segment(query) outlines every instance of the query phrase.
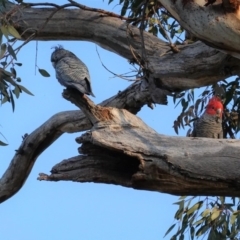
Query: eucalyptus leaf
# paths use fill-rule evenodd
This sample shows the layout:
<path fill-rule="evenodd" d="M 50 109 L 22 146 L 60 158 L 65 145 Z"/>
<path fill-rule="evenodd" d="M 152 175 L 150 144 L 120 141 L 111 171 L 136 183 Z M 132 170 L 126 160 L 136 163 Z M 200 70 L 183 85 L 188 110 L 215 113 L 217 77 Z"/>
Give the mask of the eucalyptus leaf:
<path fill-rule="evenodd" d="M 50 75 L 46 70 L 42 69 L 38 69 L 40 74 L 45 77 L 50 77 Z"/>

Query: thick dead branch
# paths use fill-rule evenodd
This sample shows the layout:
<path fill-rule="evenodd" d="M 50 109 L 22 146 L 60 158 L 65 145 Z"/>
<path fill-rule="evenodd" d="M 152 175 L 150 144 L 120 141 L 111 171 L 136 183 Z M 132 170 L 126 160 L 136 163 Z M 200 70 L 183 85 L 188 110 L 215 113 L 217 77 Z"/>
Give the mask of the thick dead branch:
<path fill-rule="evenodd" d="M 215 5 L 204 6 L 207 2 L 204 0 L 185 1 L 181 0 L 158 0 L 172 15 L 180 24 L 185 29 L 192 33 L 196 37 L 209 45 L 235 57 L 240 58 L 240 39 L 239 35 L 240 15 L 240 11 L 239 7 L 235 8 L 235 11 L 231 10 L 232 6 L 229 2 L 229 0 L 221 1 L 217 1 Z M 236 0 L 231 2 L 237 2 Z"/>
<path fill-rule="evenodd" d="M 0 202 L 3 202 L 12 196 L 22 187 L 28 176 L 38 156 L 58 138 L 64 133 L 70 133 L 84 131 L 89 129 L 93 126 L 81 111 L 67 111 L 56 114 L 25 138 L 13 158 L 8 168 L 5 172 L 0 180 Z M 133 84 L 124 91 L 101 103 L 104 106 L 114 106 L 120 108 L 125 108 L 135 114 L 137 113 L 146 102 L 151 101 L 147 88 L 143 89 L 140 81 Z M 166 95 L 163 100 L 166 101 Z"/>
<path fill-rule="evenodd" d="M 240 142 L 236 140 L 219 140 L 199 138 L 193 138 L 171 137 L 158 134 L 141 121 L 138 117 L 123 109 L 107 108 L 98 106 L 93 109 L 87 108 L 93 115 L 97 116 L 102 114 L 101 124 L 97 123 L 91 130 L 75 140 L 82 145 L 79 149 L 79 153 L 84 154 L 84 156 L 78 156 L 65 160 L 53 167 L 51 171 L 51 175 L 41 173 L 38 179 L 51 181 L 68 180 L 80 182 L 95 182 L 122 185 L 122 186 L 140 189 L 156 191 L 179 195 L 209 195 L 232 196 L 239 196 L 240 192 L 240 174 L 238 170 L 240 166 L 240 159 L 239 154 Z M 109 113 L 103 116 L 104 111 Z"/>
<path fill-rule="evenodd" d="M 149 87 L 139 82 L 132 85 L 129 89 L 106 101 L 102 105 L 126 109 L 103 108 L 88 104 L 89 108 L 84 109 L 85 112 L 93 108 L 96 113 L 87 114 L 92 124 L 84 116 L 80 111 L 75 111 L 60 113 L 55 115 L 23 140 L 21 145 L 0 181 L 0 203 L 9 198 L 21 188 L 28 176 L 38 156 L 60 136 L 65 132 L 75 132 L 89 129 L 94 125 L 90 132 L 77 139 L 82 145 L 78 152 L 87 155 L 72 159 L 54 168 L 51 176 L 40 175 L 47 180 L 74 180 L 103 182 L 119 184 L 130 187 L 167 192 L 174 194 L 209 195 L 239 195 L 238 153 L 239 145 L 238 141 L 176 138 L 161 136 L 147 126 L 138 118 L 128 112 L 137 113 L 144 104 L 153 100 L 147 89 Z M 12 19 L 17 30 L 22 34 L 25 39 L 35 34 L 35 40 L 84 40 L 94 42 L 106 49 L 133 61 L 133 55 L 141 61 L 142 44 L 141 37 L 138 29 L 119 19 L 102 14 L 75 9 L 60 9 L 54 14 L 55 8 L 32 8 L 22 5 L 20 10 L 16 7 L 8 16 Z M 180 53 L 172 53 L 166 43 L 143 31 L 147 63 L 150 74 L 150 90 L 154 91 L 153 83 L 161 89 L 175 91 L 208 85 L 232 75 L 240 74 L 240 60 L 230 57 L 199 42 L 184 46 L 178 46 Z M 166 100 L 164 93 L 158 102 Z M 206 42 L 212 40 L 206 37 Z M 73 176 L 73 169 L 77 175 Z M 111 166 L 107 159 L 112 161 Z M 69 165 L 69 161 L 75 164 Z"/>
<path fill-rule="evenodd" d="M 47 18 L 52 15 L 56 8 L 38 8 L 24 7 L 11 16 L 17 30 L 23 34 L 23 38 L 26 39 L 36 32 L 35 40 L 81 40 L 93 42 L 108 50 L 117 54 L 127 59 L 132 62 L 136 62 L 136 57 L 141 63 L 142 44 L 141 35 L 138 28 L 128 25 L 124 20 L 95 12 L 91 12 L 79 9 L 61 9 L 54 14 L 51 19 Z M 147 32 L 143 32 L 147 63 L 142 62 L 149 70 L 153 79 L 158 87 L 167 89 L 171 91 L 179 91 L 212 84 L 227 77 L 240 74 L 240 61 L 234 58 L 230 59 L 225 54 L 207 46 L 200 42 L 194 44 L 183 46 L 178 46 L 180 53 L 173 53 L 166 42 L 161 40 Z M 190 27 L 200 33 L 207 30 L 199 26 L 200 23 Z M 179 1 L 175 4 L 168 0 L 169 8 L 175 9 Z M 234 39 L 231 41 L 238 41 L 239 37 L 229 35 L 227 39 Z M 214 41 L 206 37 L 206 41 L 215 43 Z M 218 34 L 213 34 L 217 39 L 221 39 Z M 225 70 L 230 68 L 230 72 Z M 222 37 L 228 35 L 224 34 Z"/>

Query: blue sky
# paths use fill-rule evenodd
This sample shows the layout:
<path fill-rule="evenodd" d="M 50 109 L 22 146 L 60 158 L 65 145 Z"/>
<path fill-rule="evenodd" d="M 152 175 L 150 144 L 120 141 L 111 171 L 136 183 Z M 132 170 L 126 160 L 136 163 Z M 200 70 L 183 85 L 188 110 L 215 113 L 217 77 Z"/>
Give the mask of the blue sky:
<path fill-rule="evenodd" d="M 50 146 L 38 159 L 30 175 L 22 189 L 15 195 L 0 206 L 0 239 L 11 240 L 86 239 L 111 239 L 118 240 L 127 239 L 150 240 L 162 239 L 167 229 L 173 222 L 173 216 L 177 209 L 172 203 L 177 201 L 178 197 L 161 193 L 135 190 L 112 185 L 95 184 L 91 183 L 53 182 L 40 182 L 36 180 L 40 172 L 49 173 L 53 165 L 63 160 L 78 154 L 77 150 L 78 146 L 75 142 L 75 137 L 82 133 L 64 135 Z M 81 41 L 43 41 L 38 43 L 37 64 L 40 68 L 45 69 L 51 74 L 51 78 L 44 78 L 39 73 L 35 74 L 35 64 L 36 42 L 29 43 L 18 55 L 18 62 L 24 63 L 22 67 L 16 67 L 18 75 L 22 78 L 22 84 L 28 88 L 35 96 L 33 97 L 23 93 L 16 102 L 16 108 L 13 114 L 10 104 L 5 104 L 0 107 L 0 131 L 7 139 L 9 146 L 0 148 L 0 156 L 1 162 L 0 169 L 1 175 L 5 171 L 20 144 L 25 133 L 30 133 L 53 115 L 61 111 L 76 109 L 76 107 L 62 98 L 61 94 L 63 88 L 55 78 L 55 73 L 50 61 L 52 47 L 60 44 L 74 53 L 85 62 L 89 69 L 92 80 L 92 89 L 97 98 L 92 98 L 95 104 L 114 95 L 120 90 L 124 89 L 132 83 L 118 78 L 112 78 L 112 74 L 106 71 L 102 66 L 97 54 L 95 44 Z M 160 133 L 168 135 L 176 135 L 173 130 L 173 122 L 181 109 L 175 110 L 170 98 L 168 106 L 157 106 L 153 111 L 145 106 L 138 115 L 150 126 Z M 128 72 L 132 67 L 126 60 L 112 53 L 106 51 L 98 47 L 101 58 L 106 67 L 117 74 Z M 116 12 L 119 8 L 113 8 L 114 4 L 108 6 L 106 1 L 96 0 L 86 1 L 80 0 L 81 4 Z M 68 1 L 56 1 L 60 4 Z"/>

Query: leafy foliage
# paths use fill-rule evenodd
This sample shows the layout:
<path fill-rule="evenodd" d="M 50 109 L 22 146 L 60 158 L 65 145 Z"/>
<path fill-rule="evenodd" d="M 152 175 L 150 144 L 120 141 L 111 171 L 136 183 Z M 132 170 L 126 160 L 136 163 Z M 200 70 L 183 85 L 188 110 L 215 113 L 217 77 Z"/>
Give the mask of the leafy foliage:
<path fill-rule="evenodd" d="M 15 107 L 14 95 L 18 99 L 20 95 L 23 92 L 33 96 L 33 94 L 25 87 L 18 83 L 21 82 L 21 78 L 17 76 L 17 72 L 15 66 L 22 66 L 22 63 L 17 62 L 17 55 L 21 48 L 24 44 L 19 46 L 14 49 L 13 47 L 17 40 L 21 39 L 21 37 L 17 30 L 14 27 L 12 21 L 6 18 L 2 18 L 0 25 L 0 59 L 2 67 L 0 67 L 0 95 L 1 105 L 7 102 L 11 103 L 14 112 Z M 45 77 L 50 77 L 49 73 L 43 69 L 39 69 L 40 74 Z M 7 1 L 2 0 L 0 2 L 4 8 Z M 2 43 L 4 36 L 6 41 Z M 19 1 L 20 3 L 23 1 Z"/>
<path fill-rule="evenodd" d="M 157 0 L 144 1 L 140 0 L 119 0 L 119 4 L 122 6 L 121 11 L 121 16 L 128 16 L 128 22 L 136 26 L 141 27 L 141 29 L 145 30 L 151 33 L 156 36 L 160 36 L 169 41 L 172 39 L 177 40 L 176 43 L 183 42 L 181 36 L 184 30 L 179 24 L 179 23 L 171 18 L 171 14 L 165 9 L 161 5 Z M 113 2 L 113 0 L 109 0 L 109 4 Z"/>
<path fill-rule="evenodd" d="M 0 140 L 0 146 L 7 146 L 8 144 Z M 0 131 L 0 135 L 6 140 L 6 139 L 2 133 Z"/>
<path fill-rule="evenodd" d="M 7 17 L 2 17 L 0 24 L 0 82 L 0 100 L 2 105 L 7 102 L 11 103 L 12 108 L 13 112 L 15 108 L 15 99 L 19 98 L 21 93 L 24 92 L 28 94 L 34 96 L 25 86 L 18 84 L 21 82 L 21 78 L 17 76 L 16 66 L 22 66 L 22 63 L 17 62 L 17 55 L 21 48 L 25 43 L 15 48 L 14 47 L 17 41 L 21 39 L 21 36 L 15 28 L 13 22 Z M 45 77 L 50 77 L 49 73 L 43 69 L 39 69 L 39 72 Z M 7 0 L 0 0 L 0 7 L 5 9 Z M 6 146 L 7 144 L 0 140 L 0 146 Z M 18 2 L 21 3 L 21 1 Z M 4 39 L 4 44 L 3 42 Z"/>
<path fill-rule="evenodd" d="M 239 233 L 240 225 L 240 198 L 236 205 L 234 196 L 231 203 L 227 203 L 225 197 L 218 197 L 214 200 L 208 197 L 196 201 L 196 197 L 181 197 L 176 204 L 179 206 L 174 218 L 179 222 L 170 226 L 165 235 L 166 236 L 175 229 L 175 234 L 171 236 L 171 240 L 182 239 L 188 235 L 191 240 L 201 237 L 202 238 L 206 236 L 208 240 L 233 239 L 240 239 Z M 173 125 L 175 131 L 178 135 L 179 129 L 188 127 L 187 136 L 191 136 L 192 130 L 192 123 L 202 114 L 209 99 L 213 94 L 221 97 L 224 107 L 223 122 L 224 138 L 234 138 L 240 129 L 240 122 L 239 118 L 240 112 L 240 96 L 239 77 L 230 81 L 224 80 L 212 86 L 209 86 L 196 98 L 195 94 L 196 90 L 192 89 L 185 92 L 178 92 L 174 93 L 173 101 L 177 107 L 180 103 L 182 109 Z M 121 16 L 128 16 L 128 22 L 133 25 L 138 26 L 140 30 L 145 30 L 160 38 L 167 40 L 172 50 L 174 50 L 172 46 L 177 46 L 177 44 L 191 43 L 197 40 L 185 31 L 185 36 L 182 35 L 184 30 L 175 19 L 172 18 L 170 13 L 165 9 L 155 0 L 144 1 L 140 0 L 118 0 L 121 7 Z M 109 4 L 114 1 L 109 0 Z M 236 209 L 232 210 L 235 205 Z M 194 200 L 195 202 L 191 205 Z"/>
<path fill-rule="evenodd" d="M 184 235 L 189 234 L 192 240 L 196 237 L 199 238 L 208 235 L 208 240 L 232 239 L 235 240 L 239 239 L 240 223 L 240 198 L 233 197 L 230 199 L 226 199 L 225 197 L 214 197 L 216 198 L 207 197 L 200 199 L 192 205 L 190 204 L 199 197 L 191 197 L 181 196 L 178 202 L 174 203 L 174 204 L 178 205 L 178 209 L 175 214 L 175 218 L 178 222 L 178 227 L 175 234 L 170 239 L 184 239 Z M 165 236 L 169 234 L 176 226 L 175 222 L 166 232 Z M 206 209 L 202 209 L 204 205 L 206 205 Z M 227 200 L 232 200 L 229 204 Z M 234 211 L 233 207 L 237 207 Z"/>
<path fill-rule="evenodd" d="M 180 128 L 185 128 L 186 125 L 190 127 L 186 135 L 191 136 L 192 129 L 191 122 L 195 121 L 203 111 L 209 99 L 213 95 L 217 95 L 221 97 L 224 105 L 223 120 L 223 126 L 224 138 L 235 138 L 235 135 L 239 132 L 240 128 L 240 88 L 239 84 L 240 78 L 238 77 L 233 80 L 229 82 L 223 81 L 219 84 L 212 85 L 211 88 L 207 87 L 201 94 L 195 102 L 194 99 L 194 91 L 193 89 L 180 94 L 175 94 L 173 100 L 177 107 L 180 102 L 182 106 L 182 111 L 174 122 L 173 127 L 176 133 L 178 134 Z M 176 98 L 180 98 L 177 103 L 176 102 Z"/>
<path fill-rule="evenodd" d="M 174 223 L 166 232 L 165 236 L 176 229 L 175 233 L 171 238 L 172 240 L 177 239 L 181 240 L 188 234 L 192 239 L 208 235 L 208 240 L 221 239 L 239 239 L 240 219 L 240 198 L 233 197 L 231 203 L 227 203 L 225 197 L 215 197 L 215 199 L 207 197 L 196 201 L 196 197 L 182 197 L 174 204 L 178 205 L 178 209 L 175 214 L 175 218 L 178 223 Z M 229 82 L 223 81 L 219 84 L 214 85 L 205 89 L 195 101 L 195 91 L 194 89 L 181 93 L 175 93 L 173 100 L 176 105 L 181 104 L 182 111 L 174 122 L 174 128 L 177 135 L 180 128 L 190 127 L 186 135 L 191 135 L 191 124 L 202 112 L 211 95 L 217 95 L 221 96 L 225 107 L 223 123 L 225 137 L 229 136 L 234 139 L 234 134 L 238 133 L 240 129 L 240 123 L 239 119 L 240 109 L 240 96 L 239 77 L 234 80 Z M 141 30 L 145 30 L 154 35 L 167 40 L 170 46 L 184 43 L 185 39 L 182 35 L 184 30 L 177 21 L 172 18 L 170 13 L 156 0 L 150 0 L 146 1 L 140 0 L 118 0 L 121 7 L 121 16 L 127 16 L 127 22 L 137 27 Z M 2 60 L 0 70 L 0 97 L 1 103 L 10 102 L 13 109 L 15 108 L 14 97 L 18 98 L 22 92 L 32 95 L 30 91 L 20 84 L 21 78 L 17 77 L 17 72 L 15 66 L 21 66 L 22 64 L 17 62 L 17 55 L 20 49 L 19 47 L 14 49 L 13 46 L 21 36 L 15 28 L 13 24 L 6 19 L 2 19 L 0 27 L 0 59 Z M 51 76 L 43 69 L 38 68 L 40 74 L 45 77 Z M 0 3 L 5 7 L 6 0 L 0 0 Z M 6 39 L 6 42 L 2 43 L 3 35 Z M 107 0 L 110 5 L 114 0 Z M 6 145 L 1 140 L 0 145 Z M 20 4 L 22 0 L 16 0 Z M 195 199 L 195 203 L 191 204 Z M 205 205 L 207 209 L 203 209 Z M 236 207 L 235 211 L 232 207 Z M 238 202 L 236 205 L 236 198 Z"/>
<path fill-rule="evenodd" d="M 8 102 L 10 102 L 12 106 L 13 112 L 15 108 L 14 96 L 19 99 L 20 93 L 24 92 L 28 94 L 33 95 L 30 91 L 23 86 L 17 83 L 22 81 L 17 75 L 17 70 L 16 72 L 15 66 L 20 66 L 23 64 L 17 62 L 17 53 L 19 52 L 19 48 L 13 49 L 13 45 L 16 43 L 17 39 L 21 39 L 20 35 L 14 27 L 6 20 L 2 20 L 0 28 L 0 41 L 1 45 L 0 58 L 2 67 L 0 67 L 0 96 L 1 104 Z M 2 43 L 3 39 L 3 35 L 7 41 L 4 43 Z M 10 71 L 6 70 L 9 69 Z"/>

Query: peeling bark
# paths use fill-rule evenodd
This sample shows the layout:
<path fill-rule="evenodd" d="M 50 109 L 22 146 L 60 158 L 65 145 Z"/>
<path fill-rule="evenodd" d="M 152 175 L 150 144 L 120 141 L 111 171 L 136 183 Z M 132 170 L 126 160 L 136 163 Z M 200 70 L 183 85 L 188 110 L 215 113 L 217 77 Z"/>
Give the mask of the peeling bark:
<path fill-rule="evenodd" d="M 177 46 L 181 52 L 173 53 L 167 43 L 147 32 L 143 33 L 146 55 L 146 59 L 142 59 L 142 48 L 141 37 L 139 29 L 133 26 L 129 25 L 123 20 L 95 12 L 91 12 L 78 9 L 62 9 L 55 13 L 51 19 L 48 19 L 55 9 L 51 8 L 38 8 L 24 7 L 12 14 L 12 19 L 15 24 L 16 29 L 23 35 L 23 40 L 28 38 L 35 33 L 34 40 L 81 40 L 93 42 L 109 51 L 113 52 L 131 61 L 137 62 L 134 56 L 139 62 L 143 62 L 144 67 L 150 71 L 151 78 L 154 79 L 155 87 L 172 91 L 179 91 L 209 85 L 230 76 L 240 74 L 240 60 L 233 58 L 229 58 L 227 55 L 200 42 L 194 44 Z M 235 45 L 240 46 L 238 31 L 229 35 L 225 34 L 221 37 L 216 33 L 220 29 L 215 29 L 214 34 L 209 26 L 209 17 L 204 21 L 197 22 L 197 20 L 191 25 L 187 26 L 186 23 L 182 22 L 180 17 L 186 18 L 190 23 L 194 20 L 189 18 L 192 4 L 187 4 L 183 11 L 182 5 L 180 0 L 173 4 L 173 1 L 160 1 L 173 15 L 188 30 L 201 39 L 207 35 L 205 40 L 215 46 L 215 41 L 210 38 L 212 36 L 217 39 L 227 38 L 220 41 L 227 41 L 234 47 Z M 203 6 L 200 11 L 195 11 L 203 14 Z M 197 14 L 196 19 L 203 16 Z M 195 4 L 196 9 L 201 7 Z M 221 15 L 222 22 L 225 18 Z M 177 15 L 178 11 L 183 15 Z M 198 36 L 202 33 L 202 37 Z M 214 10 L 209 9 L 210 12 Z"/>
<path fill-rule="evenodd" d="M 217 4 L 207 6 L 203 6 L 206 4 L 205 0 L 195 0 L 191 1 L 175 0 L 158 0 L 172 15 L 180 24 L 182 27 L 207 44 L 222 51 L 235 57 L 240 58 L 240 34 L 239 30 L 240 20 L 240 11 L 239 7 L 235 12 L 227 12 L 226 9 L 230 0 L 221 1 L 217 1 Z"/>
<path fill-rule="evenodd" d="M 64 133 L 70 133 L 84 131 L 89 129 L 93 126 L 87 118 L 84 115 L 81 111 L 67 111 L 56 114 L 53 116 L 25 138 L 13 158 L 8 168 L 5 172 L 0 180 L 0 203 L 5 201 L 16 193 L 23 185 L 32 169 L 33 166 L 39 155 Z M 102 102 L 101 105 L 106 106 L 114 106 L 120 108 L 124 108 L 133 113 L 136 114 L 147 101 L 150 101 L 150 95 L 146 88 L 143 88 L 141 82 L 136 82 L 124 91 L 113 97 Z M 162 102 L 166 101 L 165 96 Z"/>
<path fill-rule="evenodd" d="M 83 182 L 87 181 L 118 184 L 123 186 L 170 193 L 174 194 L 239 196 L 240 177 L 238 171 L 239 159 L 238 155 L 239 141 L 170 137 L 158 134 L 134 115 L 140 110 L 143 105 L 154 102 L 161 104 L 166 104 L 166 93 L 199 87 L 212 84 L 227 77 L 240 74 L 240 60 L 207 46 L 200 41 L 190 45 L 176 46 L 181 50 L 177 53 L 172 53 L 167 43 L 145 32 L 143 34 L 145 40 L 146 58 L 142 59 L 142 46 L 140 33 L 138 28 L 128 25 L 125 21 L 103 14 L 76 9 L 61 9 L 49 19 L 55 9 L 49 8 L 33 8 L 26 6 L 17 7 L 10 5 L 13 14 L 9 15 L 15 26 L 25 40 L 34 34 L 34 40 L 83 40 L 92 42 L 131 61 L 143 64 L 145 69 L 149 70 L 149 78 L 134 84 L 129 88 L 101 104 L 106 107 L 96 106 L 85 97 L 78 99 L 72 92 L 69 96 L 65 91 L 64 97 L 82 108 L 87 117 L 80 111 L 70 111 L 56 114 L 24 139 L 8 168 L 0 180 L 0 203 L 13 196 L 22 187 L 39 155 L 65 132 L 74 132 L 92 129 L 76 140 L 83 145 L 78 149 L 82 155 L 65 160 L 54 167 L 51 175 L 41 174 L 39 179 L 56 181 L 61 180 L 69 180 Z M 187 3 L 184 9 L 180 0 L 172 1 L 159 0 L 184 27 L 205 42 L 234 56 L 239 56 L 239 32 L 235 28 L 239 24 L 236 13 L 224 15 L 220 7 L 212 6 L 204 7 L 198 1 Z M 226 25 L 221 25 L 225 21 Z M 196 20 L 191 22 L 192 18 Z"/>
<path fill-rule="evenodd" d="M 121 185 L 127 187 L 168 193 L 178 195 L 206 195 L 239 196 L 240 192 L 240 174 L 238 170 L 240 166 L 240 157 L 238 157 L 240 142 L 237 140 L 221 140 L 197 138 L 170 137 L 159 134 L 149 127 L 136 116 L 123 109 L 108 108 L 94 105 L 88 98 L 77 99 L 71 94 L 66 98 L 82 108 L 94 125 L 90 131 L 75 140 L 80 144 L 79 153 L 84 155 L 74 157 L 63 161 L 55 166 L 51 171 L 51 175 L 41 173 L 38 179 L 50 181 L 68 180 L 80 182 L 95 182 Z"/>

